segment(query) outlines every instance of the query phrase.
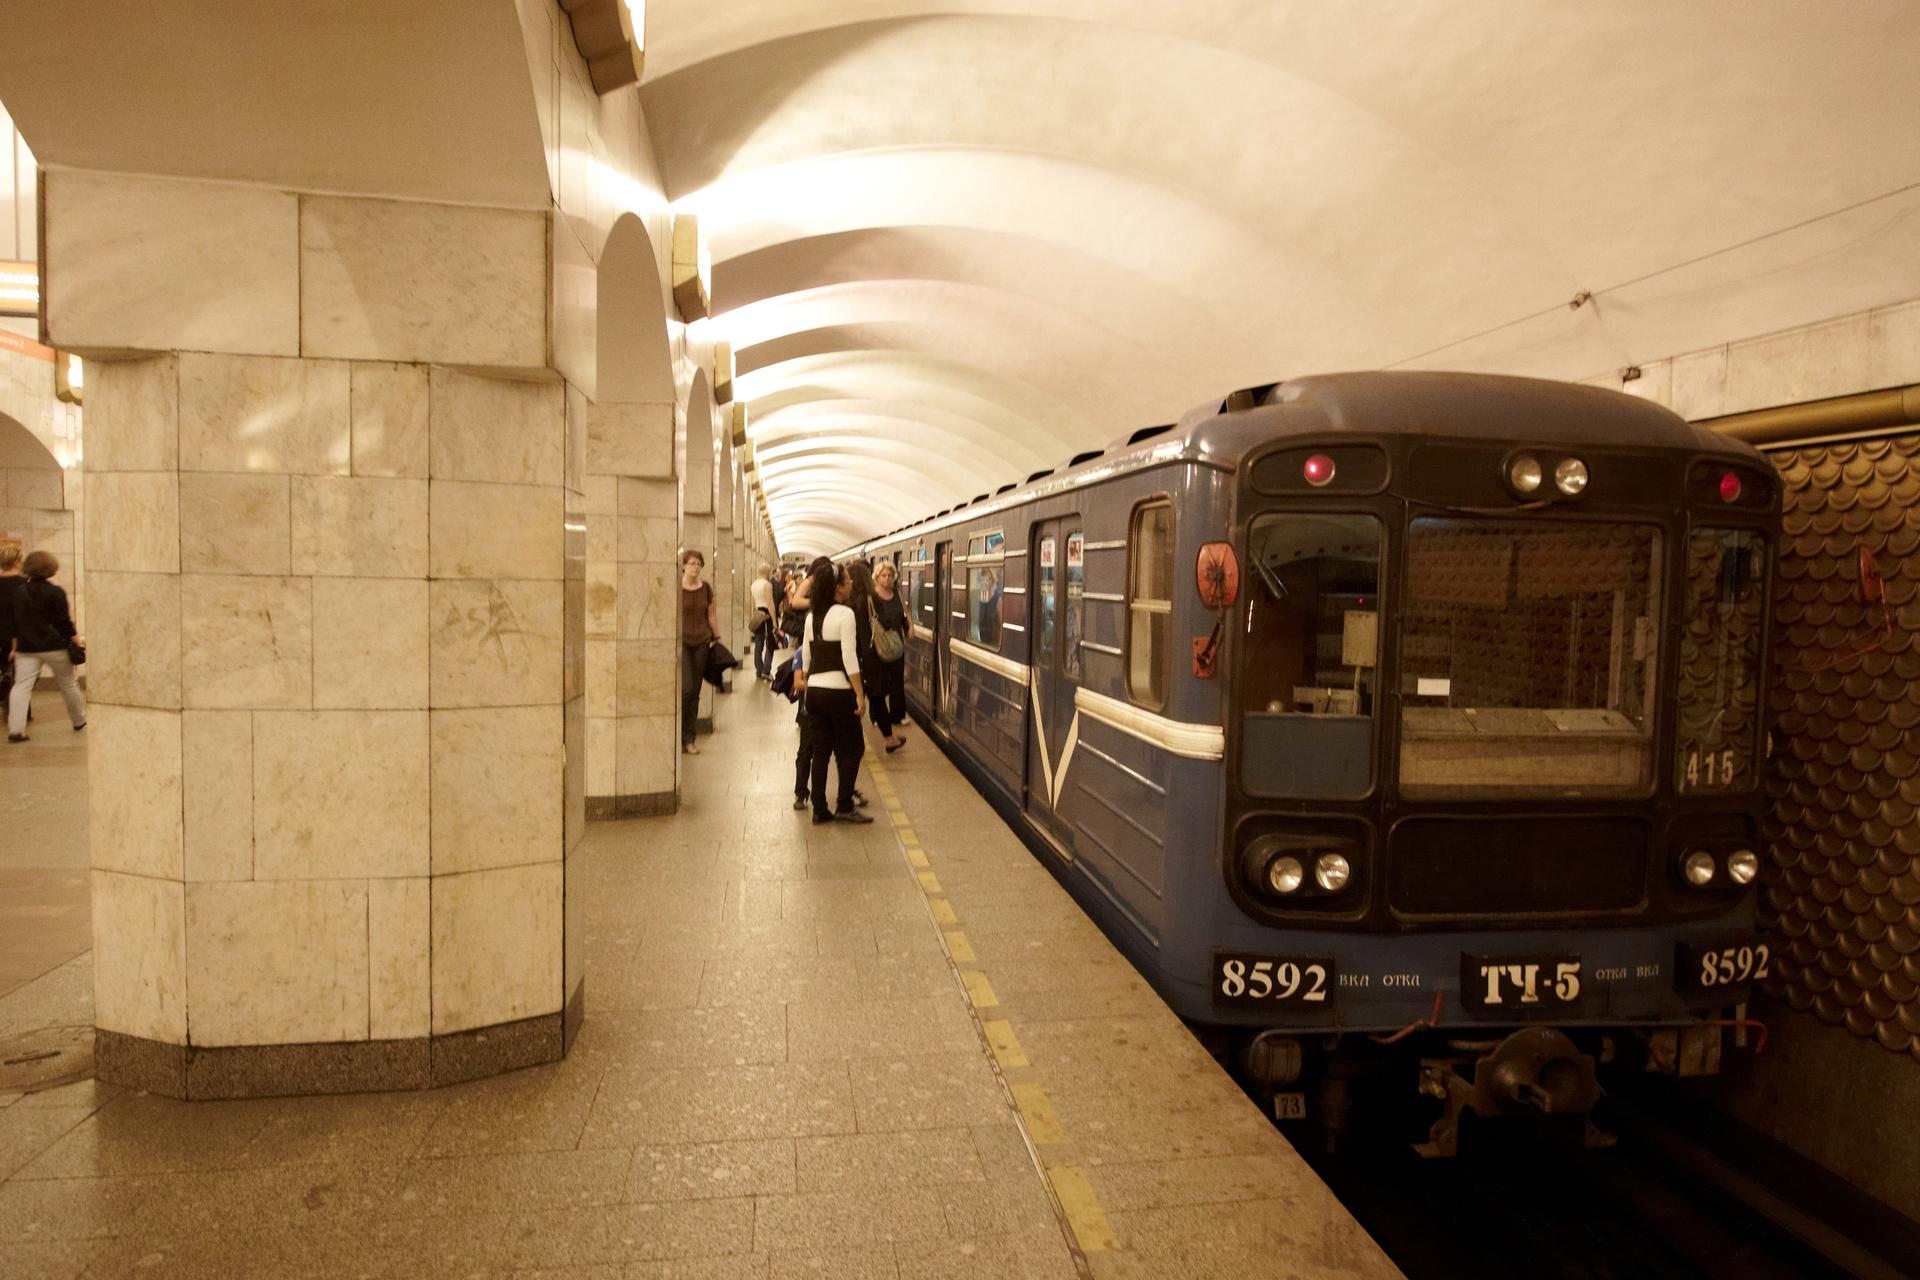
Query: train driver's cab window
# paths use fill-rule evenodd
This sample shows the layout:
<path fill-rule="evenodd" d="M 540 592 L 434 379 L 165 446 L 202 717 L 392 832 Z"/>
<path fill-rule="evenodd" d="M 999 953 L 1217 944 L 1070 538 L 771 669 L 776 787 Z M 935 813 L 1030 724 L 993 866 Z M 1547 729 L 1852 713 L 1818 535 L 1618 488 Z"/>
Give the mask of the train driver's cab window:
<path fill-rule="evenodd" d="M 1596 795 L 1640 792 L 1650 785 L 1655 663 L 1660 627 L 1660 534 L 1647 526 L 1625 523 L 1419 518 L 1410 523 L 1400 641 L 1401 744 L 1400 786 L 1407 795 Z"/>
<path fill-rule="evenodd" d="M 980 646 L 997 649 L 1000 639 L 1004 568 L 1004 534 L 998 530 L 970 537 L 968 556 L 968 640 Z"/>
<path fill-rule="evenodd" d="M 1248 609 L 1239 692 L 1243 723 L 1242 786 L 1249 794 L 1274 797 L 1358 798 L 1372 786 L 1372 718 L 1378 693 L 1379 579 L 1382 539 L 1380 523 L 1369 514 L 1277 513 L 1256 517 L 1248 530 Z"/>
<path fill-rule="evenodd" d="M 1134 702 L 1157 711 L 1166 701 L 1169 664 L 1169 633 L 1172 607 L 1174 513 L 1170 503 L 1163 500 L 1136 507 L 1131 521 L 1128 546 L 1129 581 L 1127 597 L 1128 619 L 1127 652 L 1128 689 Z"/>

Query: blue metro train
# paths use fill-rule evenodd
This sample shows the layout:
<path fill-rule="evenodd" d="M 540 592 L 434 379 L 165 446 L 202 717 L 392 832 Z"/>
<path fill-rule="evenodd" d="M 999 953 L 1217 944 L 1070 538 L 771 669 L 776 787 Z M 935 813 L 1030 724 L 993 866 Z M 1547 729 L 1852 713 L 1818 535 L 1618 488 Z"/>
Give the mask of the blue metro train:
<path fill-rule="evenodd" d="M 1445 1102 L 1433 1149 L 1451 1150 L 1461 1113 L 1584 1115 L 1596 1096 L 1595 1062 L 1614 1057 L 1680 1075 L 1716 1071 L 1726 1026 L 1744 1037 L 1743 1000 L 1773 962 L 1753 916 L 1762 837 L 1763 683 L 1780 484 L 1760 454 L 1631 396 L 1563 383 L 1462 374 L 1365 373 L 1311 377 L 1248 390 L 842 553 L 897 565 L 913 618 L 906 679 L 912 709 L 1171 1006 L 1271 1093 L 1282 1116 L 1304 1113 L 1303 1079 L 1335 1110 L 1345 1066 L 1393 1040 L 1418 1050 L 1420 1090 Z"/>

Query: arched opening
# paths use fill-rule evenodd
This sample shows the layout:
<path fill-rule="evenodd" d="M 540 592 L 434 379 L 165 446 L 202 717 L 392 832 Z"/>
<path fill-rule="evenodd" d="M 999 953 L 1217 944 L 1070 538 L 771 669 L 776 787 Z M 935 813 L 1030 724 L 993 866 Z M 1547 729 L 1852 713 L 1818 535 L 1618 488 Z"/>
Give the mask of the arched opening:
<path fill-rule="evenodd" d="M 586 447 L 587 550 L 585 628 L 587 728 L 587 801 L 589 817 L 604 818 L 671 812 L 676 805 L 678 640 L 671 600 L 673 561 L 679 540 L 675 465 L 676 398 L 667 307 L 654 243 L 640 217 L 628 212 L 616 220 L 601 251 L 597 275 L 595 398 L 589 412 Z"/>

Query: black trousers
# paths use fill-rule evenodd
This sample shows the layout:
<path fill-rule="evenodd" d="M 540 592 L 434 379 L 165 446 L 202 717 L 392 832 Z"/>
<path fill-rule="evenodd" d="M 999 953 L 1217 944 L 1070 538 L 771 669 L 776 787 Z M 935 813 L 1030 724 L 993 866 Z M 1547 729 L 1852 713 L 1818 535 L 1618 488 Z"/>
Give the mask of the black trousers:
<path fill-rule="evenodd" d="M 798 701 L 797 723 L 799 727 L 799 742 L 796 757 L 796 779 L 794 789 L 796 798 L 805 799 L 811 795 L 812 759 L 816 735 L 813 718 L 808 711 L 806 698 L 803 694 Z"/>
<path fill-rule="evenodd" d="M 903 657 L 892 662 L 876 659 L 872 662 L 870 671 L 863 674 L 871 718 L 883 737 L 890 736 L 895 725 L 906 723 L 907 713 L 904 686 L 904 671 L 905 661 Z"/>
<path fill-rule="evenodd" d="M 829 817 L 834 812 L 852 812 L 859 764 L 864 752 L 864 740 L 852 691 L 809 687 L 806 696 L 814 736 L 811 765 L 811 795 L 815 817 Z M 826 781 L 830 758 L 838 767 L 838 793 L 835 807 L 829 810 L 826 794 Z"/>
<path fill-rule="evenodd" d="M 681 721 L 683 746 L 695 742 L 700 688 L 706 668 L 710 642 L 687 644 L 683 642 L 682 716 Z"/>

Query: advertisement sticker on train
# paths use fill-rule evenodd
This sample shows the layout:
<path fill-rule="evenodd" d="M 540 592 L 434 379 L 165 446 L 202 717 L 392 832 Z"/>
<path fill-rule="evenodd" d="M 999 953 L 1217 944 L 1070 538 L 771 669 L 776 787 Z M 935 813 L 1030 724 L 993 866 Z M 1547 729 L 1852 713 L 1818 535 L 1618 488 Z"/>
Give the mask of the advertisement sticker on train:
<path fill-rule="evenodd" d="M 1260 956 L 1235 952 L 1214 952 L 1212 967 L 1212 992 L 1214 1004 L 1244 1007 L 1262 1007 L 1276 1004 L 1323 1005 L 1329 1002 L 1338 979 L 1332 957 L 1296 957 Z"/>
<path fill-rule="evenodd" d="M 1040 565 L 1044 568 L 1050 568 L 1055 567 L 1056 557 L 1055 540 L 1051 537 L 1045 537 L 1041 542 Z"/>
<path fill-rule="evenodd" d="M 1084 560 L 1084 540 L 1083 535 L 1076 533 L 1069 536 L 1067 544 L 1067 563 L 1070 568 L 1082 567 Z"/>

